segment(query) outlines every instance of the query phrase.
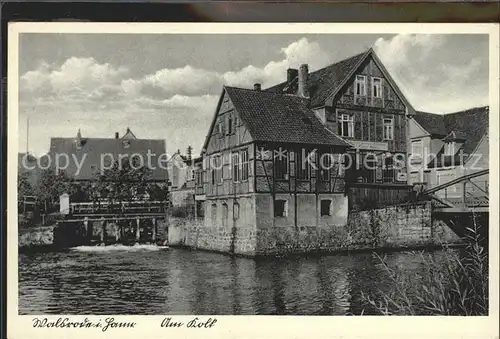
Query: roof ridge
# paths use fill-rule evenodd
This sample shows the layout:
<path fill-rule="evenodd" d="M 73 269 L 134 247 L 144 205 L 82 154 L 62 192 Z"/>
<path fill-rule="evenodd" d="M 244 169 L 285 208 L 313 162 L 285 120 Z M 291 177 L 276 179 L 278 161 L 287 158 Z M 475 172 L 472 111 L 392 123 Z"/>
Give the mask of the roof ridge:
<path fill-rule="evenodd" d="M 356 54 L 338 61 L 332 63 L 324 67 L 318 69 L 310 73 L 311 74 L 313 74 L 320 71 L 325 69 L 339 64 L 346 61 L 359 57 L 368 53 L 371 49 L 371 48 L 361 53 Z"/>
<path fill-rule="evenodd" d="M 126 140 L 130 140 L 132 139 L 124 139 L 120 138 L 118 139 L 114 138 L 96 137 L 83 137 L 82 140 L 98 140 L 96 139 L 105 140 L 114 140 L 121 141 Z M 152 139 L 136 138 L 131 140 L 139 141 L 165 141 L 165 139 Z M 69 139 L 73 140 L 76 138 L 72 137 L 50 137 L 51 140 L 56 139 Z"/>
<path fill-rule="evenodd" d="M 298 95 L 286 93 L 278 92 L 273 92 L 265 90 L 255 90 L 250 88 L 246 88 L 231 86 L 227 86 L 223 85 L 224 88 L 232 90 L 232 89 L 236 90 L 240 90 L 254 93 L 258 93 L 262 94 L 271 95 L 290 98 L 290 97 L 298 99 L 302 101 L 308 101 L 309 99 L 310 98 L 305 98 Z"/>
<path fill-rule="evenodd" d="M 464 113 L 477 111 L 479 113 L 483 112 L 484 109 L 484 112 L 488 112 L 489 114 L 489 105 L 484 105 L 486 106 L 478 106 L 474 107 L 459 111 L 448 113 L 443 114 L 448 116 L 451 115 L 452 115 Z"/>
<path fill-rule="evenodd" d="M 331 63 L 327 65 L 309 73 L 310 76 L 326 69 L 335 66 L 352 59 L 357 58 L 368 53 L 374 49 L 370 48 L 369 49 L 359 53 L 350 56 L 340 60 Z M 288 83 L 288 80 L 285 80 L 269 87 L 262 91 L 264 91 L 273 93 L 277 93 L 276 92 L 268 91 L 268 90 L 286 83 Z M 293 80 L 297 78 L 297 76 L 292 79 Z"/>

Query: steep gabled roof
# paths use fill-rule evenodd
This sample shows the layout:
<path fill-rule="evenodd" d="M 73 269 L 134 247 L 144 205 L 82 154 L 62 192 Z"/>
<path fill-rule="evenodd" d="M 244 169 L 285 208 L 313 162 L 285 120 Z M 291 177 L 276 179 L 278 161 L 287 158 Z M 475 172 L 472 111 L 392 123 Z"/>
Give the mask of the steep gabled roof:
<path fill-rule="evenodd" d="M 255 141 L 261 141 L 310 144 L 339 146 L 346 147 L 350 146 L 343 139 L 331 132 L 319 121 L 314 112 L 307 107 L 307 100 L 296 96 L 263 91 L 252 90 L 226 86 L 224 87 L 241 119 L 245 124 L 248 129 L 250 134 Z"/>
<path fill-rule="evenodd" d="M 155 181 L 163 181 L 167 180 L 168 176 L 166 169 L 162 169 L 159 165 L 158 161 L 160 156 L 166 152 L 165 141 L 152 139 L 126 139 L 104 138 L 81 138 L 81 147 L 78 148 L 74 138 L 51 138 L 49 153 L 53 162 L 56 154 L 66 154 L 69 158 L 69 166 L 65 171 L 68 176 L 77 180 L 92 180 L 97 179 L 96 174 L 101 168 L 101 156 L 107 167 L 106 161 L 112 158 L 115 162 L 119 160 L 119 155 L 128 156 L 135 154 L 141 155 L 146 166 L 148 157 L 148 149 L 151 154 L 152 175 L 151 179 Z M 80 171 L 77 175 L 77 166 L 73 158 L 75 156 L 79 163 L 82 162 L 82 166 Z M 60 161 L 64 164 L 64 158 Z"/>
<path fill-rule="evenodd" d="M 366 51 L 310 73 L 308 79 L 307 85 L 310 98 L 310 107 L 318 107 L 323 106 L 328 99 L 338 93 L 342 88 L 353 76 L 356 71 L 368 57 L 372 57 L 374 61 L 379 67 L 385 78 L 389 83 L 400 98 L 408 108 L 410 114 L 413 114 L 413 109 L 411 105 L 400 90 L 372 48 Z M 277 85 L 270 87 L 266 91 L 277 93 L 297 93 L 298 77 L 294 77 L 290 82 L 286 81 Z"/>
<path fill-rule="evenodd" d="M 488 133 L 489 123 L 489 106 L 484 106 L 444 115 L 444 119 L 446 128 L 449 132 L 455 131 L 460 137 L 465 139 L 464 145 L 462 147 L 464 153 L 469 154 L 473 152 L 484 135 Z"/>
<path fill-rule="evenodd" d="M 364 58 L 367 52 L 363 52 L 354 56 L 313 72 L 309 73 L 308 84 L 307 84 L 311 101 L 311 106 L 313 107 L 322 105 L 335 89 L 337 89 L 351 72 Z M 289 93 L 292 92 L 296 93 L 298 84 L 297 77 L 295 77 L 290 83 L 284 82 L 269 88 L 266 91 L 281 93 L 287 88 Z"/>
<path fill-rule="evenodd" d="M 463 144 L 461 148 L 463 154 L 468 155 L 472 154 L 475 150 L 484 136 L 488 133 L 489 123 L 489 106 L 483 106 L 469 109 L 453 113 L 445 114 L 436 114 L 418 111 L 415 116 L 415 120 L 434 137 L 444 139 L 453 134 L 456 139 L 463 140 Z M 456 149 L 457 154 L 449 159 L 448 163 L 442 164 L 438 163 L 437 166 L 446 165 L 451 165 L 459 163 L 458 149 Z M 442 149 L 437 155 L 438 159 L 441 159 Z"/>
<path fill-rule="evenodd" d="M 437 136 L 446 136 L 448 133 L 444 121 L 444 116 L 439 114 L 429 113 L 420 111 L 416 111 L 414 118 L 416 122 L 430 134 Z"/>

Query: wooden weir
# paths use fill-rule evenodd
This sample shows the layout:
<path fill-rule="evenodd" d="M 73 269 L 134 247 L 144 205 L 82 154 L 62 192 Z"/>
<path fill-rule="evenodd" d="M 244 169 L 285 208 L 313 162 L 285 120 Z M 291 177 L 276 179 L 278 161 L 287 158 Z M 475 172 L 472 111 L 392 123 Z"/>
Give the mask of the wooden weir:
<path fill-rule="evenodd" d="M 156 243 L 158 240 L 158 220 L 165 220 L 167 208 L 167 201 L 117 201 L 113 202 L 105 201 L 97 202 L 84 202 L 70 203 L 68 212 L 65 219 L 59 222 L 57 226 L 62 226 L 66 229 L 64 233 L 77 233 L 81 235 L 83 243 L 135 243 L 139 242 L 150 243 Z"/>

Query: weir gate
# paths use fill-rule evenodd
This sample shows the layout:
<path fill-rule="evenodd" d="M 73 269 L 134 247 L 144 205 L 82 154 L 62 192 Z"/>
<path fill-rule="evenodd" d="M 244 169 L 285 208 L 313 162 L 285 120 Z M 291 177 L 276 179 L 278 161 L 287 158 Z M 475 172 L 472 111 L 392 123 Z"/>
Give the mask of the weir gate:
<path fill-rule="evenodd" d="M 55 230 L 54 238 L 64 239 L 70 245 L 77 245 L 86 244 L 90 245 L 103 244 L 163 243 L 166 238 L 164 225 L 165 221 L 168 201 L 151 201 L 147 200 L 119 201 L 74 202 L 70 203 L 67 195 L 62 195 L 60 201 L 60 209 L 64 219 L 58 221 Z"/>

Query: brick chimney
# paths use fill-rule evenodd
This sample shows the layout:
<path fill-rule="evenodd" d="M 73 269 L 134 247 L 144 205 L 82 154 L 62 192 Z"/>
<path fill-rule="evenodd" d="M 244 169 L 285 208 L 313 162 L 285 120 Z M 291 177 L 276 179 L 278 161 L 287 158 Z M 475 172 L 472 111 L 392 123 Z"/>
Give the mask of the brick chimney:
<path fill-rule="evenodd" d="M 302 64 L 299 69 L 298 78 L 298 91 L 297 95 L 302 96 L 300 97 L 308 98 L 309 94 L 307 86 L 308 80 L 308 65 L 306 64 Z"/>
<path fill-rule="evenodd" d="M 290 68 L 289 68 L 287 70 L 287 83 L 291 82 L 294 79 L 298 76 L 298 69 Z"/>
<path fill-rule="evenodd" d="M 259 83 L 255 83 L 254 86 L 254 90 L 257 91 L 261 91 L 261 84 Z"/>
<path fill-rule="evenodd" d="M 119 139 L 119 132 L 115 132 L 115 139 Z"/>

